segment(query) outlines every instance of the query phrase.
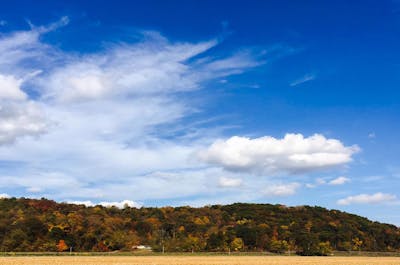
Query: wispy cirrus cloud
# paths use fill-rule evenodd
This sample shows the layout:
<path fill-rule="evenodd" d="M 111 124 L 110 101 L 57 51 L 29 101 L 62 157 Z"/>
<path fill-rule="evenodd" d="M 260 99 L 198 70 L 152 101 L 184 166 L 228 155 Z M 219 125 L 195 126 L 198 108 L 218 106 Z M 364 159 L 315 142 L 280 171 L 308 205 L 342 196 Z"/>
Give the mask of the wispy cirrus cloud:
<path fill-rule="evenodd" d="M 59 199 L 68 198 L 80 198 L 120 200 L 120 196 L 142 199 L 163 198 L 190 195 L 203 192 L 209 174 L 206 169 L 191 176 L 187 174 L 201 165 L 189 157 L 206 139 L 207 133 L 195 137 L 190 143 L 169 137 L 168 132 L 184 125 L 184 119 L 198 110 L 191 102 L 187 94 L 203 88 L 204 83 L 241 73 L 262 63 L 254 52 L 234 52 L 225 57 L 208 55 L 202 57 L 203 53 L 218 45 L 218 41 L 212 39 L 197 43 L 173 42 L 156 32 L 143 32 L 143 39 L 133 43 L 119 43 L 110 45 L 100 52 L 87 54 L 65 52 L 41 40 L 43 35 L 69 24 L 68 16 L 46 26 L 31 25 L 31 30 L 11 32 L 0 37 L 0 84 L 3 88 L 0 92 L 0 160 L 23 165 L 19 170 L 9 170 L 1 176 L 0 187 L 10 191 L 23 190 L 24 194 L 41 195 Z M 172 169 L 174 178 L 185 179 L 188 188 L 195 175 L 200 184 L 183 192 L 181 188 L 162 193 Z M 190 131 L 182 131 L 181 139 L 186 134 L 192 135 L 197 126 L 192 126 Z M 147 189 L 157 189 L 146 197 L 140 192 Z M 132 195 L 132 190 L 137 190 L 136 194 Z M 109 192 L 111 186 L 116 189 Z"/>
<path fill-rule="evenodd" d="M 294 87 L 295 86 L 311 81 L 315 79 L 316 77 L 316 75 L 314 74 L 307 74 L 302 77 L 298 79 L 297 79 L 290 83 L 290 86 Z"/>
<path fill-rule="evenodd" d="M 305 186 L 308 188 L 315 188 L 322 185 L 329 185 L 333 186 L 342 185 L 350 182 L 352 180 L 349 178 L 344 176 L 340 176 L 338 177 L 333 179 L 321 178 L 317 178 L 314 183 L 307 183 Z"/>

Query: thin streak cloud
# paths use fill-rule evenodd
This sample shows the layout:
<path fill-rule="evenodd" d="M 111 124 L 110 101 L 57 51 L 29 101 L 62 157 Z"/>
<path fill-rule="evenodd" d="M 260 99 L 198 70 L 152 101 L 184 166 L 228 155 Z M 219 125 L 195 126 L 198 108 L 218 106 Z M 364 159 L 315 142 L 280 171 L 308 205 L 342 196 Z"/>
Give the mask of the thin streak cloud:
<path fill-rule="evenodd" d="M 297 86 L 310 81 L 314 80 L 316 77 L 316 75 L 312 74 L 307 74 L 302 77 L 290 83 L 291 88 L 292 87 Z"/>

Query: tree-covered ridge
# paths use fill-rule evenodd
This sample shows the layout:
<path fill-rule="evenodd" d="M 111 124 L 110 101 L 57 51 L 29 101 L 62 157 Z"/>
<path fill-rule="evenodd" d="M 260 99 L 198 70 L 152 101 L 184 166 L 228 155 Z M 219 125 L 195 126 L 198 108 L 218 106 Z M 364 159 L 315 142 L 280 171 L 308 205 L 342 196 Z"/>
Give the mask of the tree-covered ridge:
<path fill-rule="evenodd" d="M 260 204 L 245 204 L 239 203 L 223 206 L 219 205 L 196 208 L 189 207 L 135 208 L 126 207 L 122 210 L 115 207 L 108 208 L 100 206 L 91 207 L 56 202 L 44 199 L 39 200 L 20 198 L 0 199 L 0 237 L 1 251 L 65 251 L 71 248 L 75 251 L 106 251 L 123 250 L 130 251 L 134 246 L 143 245 L 151 246 L 154 251 L 180 251 L 184 252 L 211 251 L 263 251 L 281 252 L 290 251 L 305 255 L 329 254 L 331 250 L 396 251 L 400 251 L 400 229 L 393 225 L 374 222 L 362 217 L 335 210 L 309 206 L 287 207 L 282 205 Z"/>

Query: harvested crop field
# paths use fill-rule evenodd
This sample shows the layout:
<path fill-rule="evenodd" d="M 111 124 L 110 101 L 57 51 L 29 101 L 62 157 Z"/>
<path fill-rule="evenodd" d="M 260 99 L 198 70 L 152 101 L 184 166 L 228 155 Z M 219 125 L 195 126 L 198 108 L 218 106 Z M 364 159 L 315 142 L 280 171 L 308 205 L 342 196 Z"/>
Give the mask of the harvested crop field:
<path fill-rule="evenodd" d="M 67 264 L 76 265 L 153 265 L 400 265 L 400 257 L 302 257 L 294 256 L 290 257 L 272 256 L 265 257 L 261 256 L 253 257 L 242 256 L 238 257 L 216 256 L 198 256 L 194 257 L 184 256 L 164 256 L 128 257 L 82 257 L 77 256 L 73 257 L 0 257 L 0 265 L 63 265 Z"/>

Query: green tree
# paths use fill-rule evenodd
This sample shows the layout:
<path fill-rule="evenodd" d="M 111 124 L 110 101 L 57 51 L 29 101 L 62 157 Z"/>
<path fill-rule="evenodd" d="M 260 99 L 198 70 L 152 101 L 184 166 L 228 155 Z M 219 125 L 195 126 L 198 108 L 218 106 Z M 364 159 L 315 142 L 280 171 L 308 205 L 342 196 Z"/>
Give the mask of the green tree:
<path fill-rule="evenodd" d="M 221 232 L 211 234 L 207 241 L 207 249 L 213 251 L 224 251 L 226 248 L 226 244 L 224 234 L 220 231 Z"/>

